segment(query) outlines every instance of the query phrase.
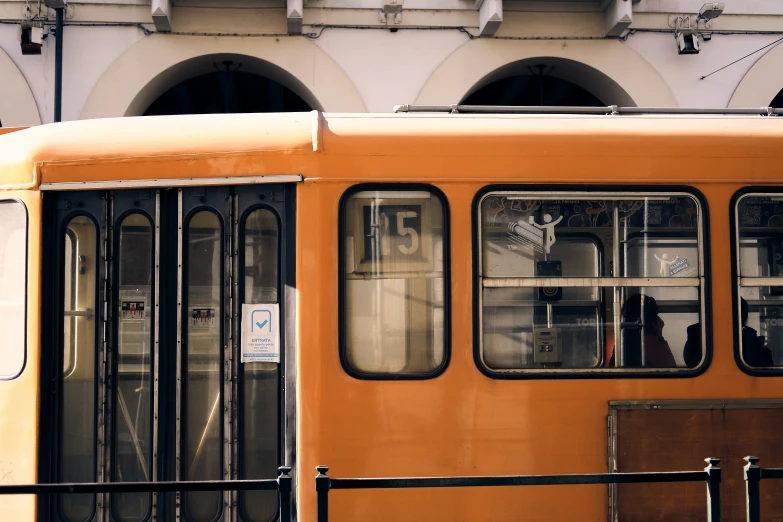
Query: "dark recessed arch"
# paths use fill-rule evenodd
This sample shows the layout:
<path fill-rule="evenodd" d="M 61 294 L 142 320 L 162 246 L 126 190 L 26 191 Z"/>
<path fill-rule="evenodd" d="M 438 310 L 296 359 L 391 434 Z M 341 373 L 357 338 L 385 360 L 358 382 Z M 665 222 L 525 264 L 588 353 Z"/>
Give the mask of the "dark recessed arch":
<path fill-rule="evenodd" d="M 473 86 L 463 99 L 462 103 L 472 105 L 516 105 L 539 106 L 636 106 L 635 102 L 626 91 L 607 75 L 585 64 L 572 60 L 554 57 L 541 57 L 522 60 L 511 63 L 488 74 Z"/>

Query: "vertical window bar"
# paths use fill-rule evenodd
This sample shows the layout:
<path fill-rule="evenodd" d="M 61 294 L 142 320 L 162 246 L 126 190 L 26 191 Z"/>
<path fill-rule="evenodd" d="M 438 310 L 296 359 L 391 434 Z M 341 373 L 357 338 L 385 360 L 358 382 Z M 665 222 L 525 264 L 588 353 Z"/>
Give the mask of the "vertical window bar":
<path fill-rule="evenodd" d="M 160 332 L 159 327 L 160 309 L 159 305 L 160 285 L 160 191 L 156 189 L 155 194 L 154 252 L 154 319 L 153 324 L 154 334 L 153 347 L 154 351 L 153 376 L 153 424 L 152 447 L 152 481 L 158 482 L 157 466 L 158 444 L 158 423 L 159 375 L 159 342 Z M 157 494 L 152 495 L 152 521 L 157 520 Z"/>
<path fill-rule="evenodd" d="M 110 436 L 106 429 L 107 423 L 111 421 L 112 412 L 111 401 L 107 400 L 110 384 L 112 378 L 110 365 L 106 362 L 111 360 L 110 348 L 111 344 L 111 324 L 112 316 L 109 304 L 109 296 L 111 296 L 111 278 L 113 274 L 111 260 L 112 254 L 113 220 L 113 196 L 109 193 L 101 197 L 102 202 L 101 253 L 100 253 L 103 266 L 103 276 L 99 291 L 100 295 L 102 315 L 101 330 L 101 340 L 98 357 L 98 412 L 97 419 L 98 447 L 97 470 L 98 482 L 106 482 L 110 481 L 111 468 L 108 456 L 110 455 Z M 109 495 L 99 494 L 97 499 L 98 505 L 98 520 L 104 520 Z"/>
<path fill-rule="evenodd" d="M 232 399 L 230 409 L 231 417 L 235 421 L 230 423 L 229 439 L 232 443 L 230 455 L 231 463 L 230 479 L 234 480 L 238 478 L 239 468 L 238 448 L 239 430 L 239 409 L 240 399 L 238 389 L 238 371 L 241 359 L 240 351 L 239 312 L 240 307 L 239 278 L 239 254 L 241 247 L 239 239 L 239 195 L 234 195 L 232 199 L 232 214 L 231 218 L 233 243 L 230 252 L 231 256 L 232 276 L 231 290 L 232 300 L 231 305 L 233 342 L 230 343 L 232 354 L 231 376 L 232 380 Z M 231 491 L 231 506 L 238 506 L 238 492 Z M 238 510 L 234 510 L 233 521 L 238 519 Z"/>
<path fill-rule="evenodd" d="M 182 372 L 182 330 L 183 324 L 182 311 L 183 283 L 182 279 L 183 263 L 183 196 L 182 189 L 178 189 L 178 214 L 177 223 L 178 227 L 177 240 L 177 257 L 178 261 L 177 276 L 177 292 L 176 333 L 177 339 L 176 348 L 177 352 L 176 357 L 176 416 L 175 453 L 176 457 L 175 474 L 175 480 L 181 480 L 181 462 L 182 440 L 181 436 L 182 402 L 181 394 L 182 388 L 181 384 Z M 178 490 L 175 501 L 176 511 L 176 521 L 181 520 L 181 507 L 182 495 Z"/>
<path fill-rule="evenodd" d="M 613 295 L 613 310 L 614 332 L 614 349 L 616 356 L 615 360 L 616 366 L 621 367 L 625 365 L 625 359 L 624 350 L 620 349 L 621 345 L 621 306 L 622 298 L 624 293 L 622 289 L 615 287 L 612 289 Z M 616 206 L 613 212 L 613 230 L 614 240 L 612 246 L 613 257 L 612 266 L 612 277 L 620 277 L 626 274 L 620 270 L 620 243 L 619 210 Z"/>
<path fill-rule="evenodd" d="M 223 259 L 223 285 L 224 305 L 221 310 L 224 323 L 223 350 L 223 405 L 223 451 L 223 480 L 231 480 L 231 444 L 230 440 L 233 403 L 232 389 L 233 383 L 231 371 L 232 359 L 233 334 L 231 313 L 232 309 L 232 298 L 233 242 L 233 236 L 232 232 L 234 196 L 226 194 L 225 207 L 227 216 L 221 255 Z M 225 513 L 224 520 L 232 520 L 232 492 L 224 490 L 223 495 Z"/>

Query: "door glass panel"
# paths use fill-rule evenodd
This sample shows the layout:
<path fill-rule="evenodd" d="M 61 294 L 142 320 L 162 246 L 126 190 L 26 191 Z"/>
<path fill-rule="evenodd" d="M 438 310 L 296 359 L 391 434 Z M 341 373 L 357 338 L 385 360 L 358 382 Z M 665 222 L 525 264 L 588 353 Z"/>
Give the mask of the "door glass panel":
<path fill-rule="evenodd" d="M 114 420 L 115 424 L 113 481 L 124 482 L 146 482 L 152 479 L 151 459 L 152 445 L 151 411 L 152 331 L 152 260 L 153 248 L 152 225 L 148 218 L 141 214 L 132 214 L 124 218 L 120 226 L 118 253 L 119 285 L 115 316 L 117 320 L 117 351 L 115 413 Z M 142 521 L 147 517 L 150 509 L 151 498 L 148 493 L 126 493 L 113 495 L 111 501 L 114 518 L 125 521 Z"/>
<path fill-rule="evenodd" d="M 246 362 L 241 365 L 241 414 L 240 467 L 242 479 L 271 479 L 277 476 L 279 439 L 279 364 L 271 362 Z M 244 253 L 242 258 L 244 274 L 244 304 L 278 303 L 278 254 L 279 242 L 278 223 L 275 215 L 270 210 L 260 209 L 252 212 L 244 222 Z M 256 491 L 240 493 L 240 512 L 243 520 L 255 522 L 265 522 L 274 518 L 277 511 L 277 495 L 275 491 Z"/>
<path fill-rule="evenodd" d="M 60 480 L 67 483 L 94 482 L 96 473 L 95 378 L 96 330 L 96 284 L 97 252 L 96 227 L 92 220 L 83 215 L 70 220 L 65 231 L 64 272 L 64 304 L 62 408 L 62 446 L 60 468 Z M 59 505 L 61 517 L 71 522 L 91 520 L 94 510 L 94 495 L 62 495 Z"/>
<path fill-rule="evenodd" d="M 222 289 L 221 272 L 223 250 L 221 246 L 221 223 L 217 215 L 207 211 L 200 211 L 192 216 L 186 226 L 187 256 L 185 260 L 186 288 L 186 309 L 183 314 L 186 321 L 186 341 L 184 362 L 184 388 L 183 392 L 184 406 L 184 480 L 222 480 L 221 461 L 222 440 L 221 429 L 223 415 L 222 400 L 222 355 L 221 322 L 223 316 L 221 298 Z M 219 492 L 184 493 L 184 509 L 187 519 L 199 522 L 209 522 L 217 516 L 220 510 L 221 496 Z"/>

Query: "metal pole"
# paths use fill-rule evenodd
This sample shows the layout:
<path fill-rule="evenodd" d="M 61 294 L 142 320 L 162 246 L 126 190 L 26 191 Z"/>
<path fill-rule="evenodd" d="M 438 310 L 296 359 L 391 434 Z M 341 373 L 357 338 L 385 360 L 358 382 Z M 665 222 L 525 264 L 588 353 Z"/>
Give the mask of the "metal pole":
<path fill-rule="evenodd" d="M 328 496 L 330 488 L 330 479 L 326 474 L 329 468 L 326 466 L 317 466 L 316 469 L 319 473 L 316 477 L 317 505 L 317 522 L 328 522 Z"/>
<path fill-rule="evenodd" d="M 708 458 L 704 460 L 709 464 L 705 469 L 707 476 L 707 498 L 708 522 L 720 522 L 720 493 L 721 469 L 717 466 L 721 460 L 717 458 Z"/>
<path fill-rule="evenodd" d="M 61 122 L 62 88 L 62 51 L 63 47 L 64 7 L 59 7 L 55 9 L 56 15 L 55 67 L 54 122 Z"/>
<path fill-rule="evenodd" d="M 292 478 L 290 475 L 291 467 L 287 466 L 282 466 L 278 468 L 279 470 L 279 475 L 277 479 L 280 499 L 280 522 L 290 522 L 291 518 L 291 502 Z"/>
<path fill-rule="evenodd" d="M 748 463 L 744 467 L 744 478 L 746 482 L 746 508 L 747 522 L 760 522 L 760 495 L 759 482 L 761 478 L 761 469 L 757 464 L 760 459 L 754 456 L 747 456 L 743 459 Z"/>

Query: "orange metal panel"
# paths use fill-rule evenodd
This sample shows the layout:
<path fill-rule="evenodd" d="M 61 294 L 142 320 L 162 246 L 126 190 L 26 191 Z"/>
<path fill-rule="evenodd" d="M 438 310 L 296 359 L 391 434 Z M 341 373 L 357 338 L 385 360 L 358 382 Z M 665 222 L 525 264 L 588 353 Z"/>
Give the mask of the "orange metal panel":
<path fill-rule="evenodd" d="M 780 378 L 755 379 L 738 370 L 733 356 L 730 275 L 729 199 L 751 168 L 780 179 L 780 167 L 771 161 L 716 158 L 696 154 L 687 160 L 669 157 L 661 143 L 633 162 L 615 165 L 584 156 L 511 158 L 378 156 L 326 158 L 318 168 L 339 179 L 308 179 L 298 188 L 298 258 L 299 323 L 308 326 L 299 332 L 299 495 L 302 520 L 315 520 L 314 467 L 320 464 L 329 465 L 334 477 L 477 475 L 605 472 L 607 468 L 607 414 L 610 400 L 730 398 L 782 398 Z M 707 199 L 711 227 L 709 260 L 712 268 L 712 320 L 715 353 L 711 367 L 700 377 L 689 379 L 492 380 L 479 373 L 473 360 L 472 261 L 473 242 L 471 227 L 472 200 L 478 190 L 490 183 L 553 184 L 578 181 L 596 183 L 634 183 L 648 189 L 659 183 L 694 185 Z M 433 182 L 448 198 L 451 214 L 452 303 L 452 355 L 449 367 L 441 377 L 426 381 L 360 381 L 345 375 L 338 358 L 337 261 L 338 198 L 352 184 L 367 179 L 374 181 L 420 180 Z M 606 486 L 534 487 L 533 488 L 418 491 L 341 491 L 331 494 L 331 514 L 337 520 L 475 520 L 602 520 L 608 516 L 608 499 Z"/>
<path fill-rule="evenodd" d="M 40 391 L 40 305 L 41 229 L 41 193 L 32 191 L 19 191 L 0 194 L 0 198 L 14 198 L 23 201 L 27 208 L 28 218 L 27 332 L 26 365 L 20 376 L 12 380 L 0 381 L 0 467 L 0 484 L 31 484 L 37 481 Z M 35 512 L 35 498 L 31 496 L 1 496 L 0 501 L 0 510 L 3 520 L 33 521 Z"/>

